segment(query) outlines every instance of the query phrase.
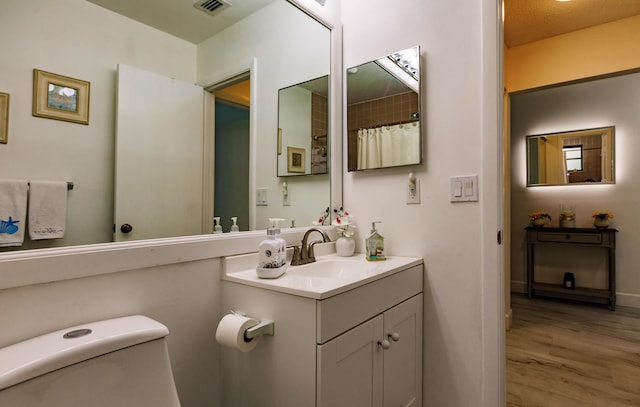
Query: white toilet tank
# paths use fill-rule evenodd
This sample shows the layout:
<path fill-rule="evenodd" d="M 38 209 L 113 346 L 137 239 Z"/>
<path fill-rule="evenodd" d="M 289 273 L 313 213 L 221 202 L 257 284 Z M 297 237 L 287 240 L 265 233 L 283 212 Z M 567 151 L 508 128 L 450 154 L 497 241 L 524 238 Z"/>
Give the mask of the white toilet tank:
<path fill-rule="evenodd" d="M 95 407 L 180 407 L 174 383 L 165 338 L 169 333 L 167 328 L 158 322 L 144 316 L 130 316 L 85 324 L 58 331 L 34 338 L 0 349 L 0 406 L 23 407 L 65 407 L 72 406 Z"/>

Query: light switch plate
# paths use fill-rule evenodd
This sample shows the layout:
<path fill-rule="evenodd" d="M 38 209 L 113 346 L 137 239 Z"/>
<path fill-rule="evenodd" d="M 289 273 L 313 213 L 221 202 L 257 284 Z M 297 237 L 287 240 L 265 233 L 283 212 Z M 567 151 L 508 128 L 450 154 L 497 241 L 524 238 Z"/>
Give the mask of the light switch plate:
<path fill-rule="evenodd" d="M 256 191 L 256 205 L 261 206 L 268 206 L 268 189 L 266 188 L 257 188 Z"/>
<path fill-rule="evenodd" d="M 478 202 L 478 175 L 473 175 L 471 176 L 454 176 L 450 177 L 450 202 Z"/>

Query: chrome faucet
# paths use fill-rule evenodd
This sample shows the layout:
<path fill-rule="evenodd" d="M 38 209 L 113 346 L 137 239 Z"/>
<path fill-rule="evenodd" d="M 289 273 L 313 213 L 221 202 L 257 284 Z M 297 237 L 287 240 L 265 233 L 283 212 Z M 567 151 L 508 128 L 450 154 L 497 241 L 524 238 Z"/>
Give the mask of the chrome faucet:
<path fill-rule="evenodd" d="M 316 261 L 314 251 L 314 245 L 322 241 L 315 241 L 308 244 L 308 240 L 309 236 L 312 232 L 317 232 L 321 234 L 323 239 L 322 242 L 329 242 L 331 241 L 328 235 L 323 230 L 316 228 L 311 228 L 306 231 L 303 237 L 302 242 L 300 247 L 294 245 L 294 250 L 291 262 L 291 266 L 300 265 L 311 263 Z"/>

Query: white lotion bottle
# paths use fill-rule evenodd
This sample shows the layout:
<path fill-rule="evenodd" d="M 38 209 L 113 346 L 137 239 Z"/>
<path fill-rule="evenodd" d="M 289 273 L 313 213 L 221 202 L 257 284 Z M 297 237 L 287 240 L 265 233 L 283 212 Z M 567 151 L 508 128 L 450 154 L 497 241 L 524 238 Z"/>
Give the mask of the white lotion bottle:
<path fill-rule="evenodd" d="M 284 240 L 278 237 L 280 231 L 276 221 L 270 218 L 271 225 L 267 230 L 267 238 L 260 243 L 258 249 L 258 265 L 256 269 L 257 276 L 260 278 L 279 278 L 286 270 L 286 258 L 285 253 Z"/>
<path fill-rule="evenodd" d="M 239 227 L 237 224 L 237 217 L 231 217 L 232 223 L 230 230 L 231 233 L 239 232 Z"/>
<path fill-rule="evenodd" d="M 220 224 L 220 217 L 214 217 L 214 228 L 213 233 L 215 234 L 219 234 L 223 233 L 222 228 Z"/>

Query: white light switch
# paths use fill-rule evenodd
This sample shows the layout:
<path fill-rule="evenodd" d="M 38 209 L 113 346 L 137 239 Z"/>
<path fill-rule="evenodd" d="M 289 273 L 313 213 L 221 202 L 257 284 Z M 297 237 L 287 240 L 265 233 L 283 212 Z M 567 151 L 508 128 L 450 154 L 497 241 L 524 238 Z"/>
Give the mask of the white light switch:
<path fill-rule="evenodd" d="M 261 206 L 268 206 L 268 189 L 266 188 L 257 188 L 256 191 L 256 205 Z"/>
<path fill-rule="evenodd" d="M 473 202 L 478 201 L 478 178 L 476 174 L 472 176 L 466 176 L 450 177 L 450 202 Z"/>

